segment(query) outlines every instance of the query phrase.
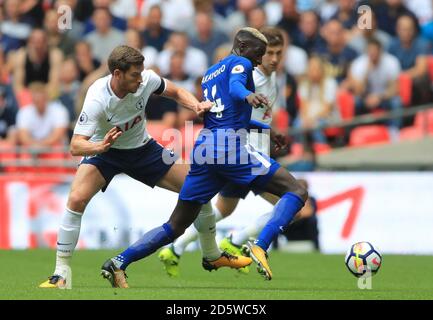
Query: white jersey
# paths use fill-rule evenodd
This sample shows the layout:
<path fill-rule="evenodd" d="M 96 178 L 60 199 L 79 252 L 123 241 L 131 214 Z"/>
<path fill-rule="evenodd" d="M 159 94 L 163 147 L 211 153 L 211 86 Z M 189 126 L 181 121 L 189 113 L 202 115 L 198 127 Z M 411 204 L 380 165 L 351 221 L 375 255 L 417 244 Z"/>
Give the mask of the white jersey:
<path fill-rule="evenodd" d="M 253 78 L 255 86 L 255 92 L 260 93 L 267 97 L 269 101 L 269 105 L 268 108 L 252 108 L 252 112 L 251 119 L 267 125 L 270 125 L 272 121 L 272 109 L 277 99 L 278 95 L 276 75 L 276 72 L 272 72 L 271 76 L 266 76 L 260 69 L 256 67 L 253 72 Z M 257 133 L 252 131 L 249 136 L 249 142 L 256 150 L 261 152 L 269 156 L 270 150 L 270 139 L 268 135 Z"/>
<path fill-rule="evenodd" d="M 130 93 L 121 99 L 116 96 L 111 88 L 110 83 L 112 75 L 107 76 L 96 81 L 91 85 L 87 92 L 82 111 L 77 122 L 73 133 L 90 137 L 90 141 L 95 142 L 102 141 L 107 132 L 114 127 L 117 127 L 124 132 L 114 143 L 111 147 L 119 149 L 128 149 L 137 148 L 143 145 L 148 141 L 149 135 L 146 130 L 145 108 L 150 95 L 154 93 L 161 94 L 165 89 L 165 81 L 152 70 L 144 70 L 142 74 L 143 81 L 140 85 L 136 93 Z"/>

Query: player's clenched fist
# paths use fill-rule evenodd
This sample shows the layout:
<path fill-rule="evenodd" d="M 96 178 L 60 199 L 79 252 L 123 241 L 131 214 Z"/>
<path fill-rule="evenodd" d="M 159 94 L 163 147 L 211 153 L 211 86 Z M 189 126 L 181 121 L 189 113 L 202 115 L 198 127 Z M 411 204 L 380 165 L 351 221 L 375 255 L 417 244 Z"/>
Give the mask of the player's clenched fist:
<path fill-rule="evenodd" d="M 256 93 L 252 93 L 246 97 L 247 102 L 253 107 L 255 108 L 264 107 L 268 107 L 269 103 L 268 99 L 262 94 Z"/>
<path fill-rule="evenodd" d="M 196 112 L 198 116 L 203 116 L 204 113 L 209 111 L 213 106 L 213 103 L 209 101 L 204 101 L 197 104 L 196 108 Z"/>

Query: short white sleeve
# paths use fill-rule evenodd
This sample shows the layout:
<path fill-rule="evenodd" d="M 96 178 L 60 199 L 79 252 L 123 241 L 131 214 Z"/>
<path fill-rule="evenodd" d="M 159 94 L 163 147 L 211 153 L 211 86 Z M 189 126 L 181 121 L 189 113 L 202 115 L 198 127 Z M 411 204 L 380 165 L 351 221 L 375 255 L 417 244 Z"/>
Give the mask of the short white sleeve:
<path fill-rule="evenodd" d="M 75 125 L 74 134 L 85 135 L 83 136 L 91 137 L 95 133 L 99 120 L 103 115 L 103 108 L 102 101 L 99 101 L 97 96 L 91 86 L 88 91 L 86 95 L 82 110 Z"/>
<path fill-rule="evenodd" d="M 58 102 L 53 102 L 53 118 L 52 116 L 53 123 L 53 127 L 56 128 L 64 128 L 68 127 L 69 122 L 69 118 L 68 113 L 65 106 L 62 104 Z"/>
<path fill-rule="evenodd" d="M 16 124 L 17 128 L 22 129 L 30 129 L 33 121 L 33 118 L 30 106 L 27 106 L 20 109 L 17 114 Z"/>
<path fill-rule="evenodd" d="M 325 102 L 327 103 L 334 104 L 336 101 L 337 92 L 338 88 L 338 85 L 335 79 L 329 77 L 325 79 L 324 98 Z"/>
<path fill-rule="evenodd" d="M 365 77 L 367 71 L 368 65 L 368 59 L 369 58 L 364 55 L 359 57 L 354 60 L 350 68 L 350 72 L 351 76 L 356 80 L 361 81 L 366 78 Z"/>
<path fill-rule="evenodd" d="M 152 70 L 144 70 L 142 74 L 143 82 L 143 84 L 150 93 L 155 93 L 160 94 L 165 91 L 166 84 L 164 80 L 157 74 Z"/>
<path fill-rule="evenodd" d="M 388 70 L 390 77 L 389 81 L 390 80 L 395 80 L 398 78 L 401 71 L 401 68 L 399 60 L 394 56 L 390 54 L 389 53 L 387 60 L 386 59 L 387 63 L 386 70 Z"/>

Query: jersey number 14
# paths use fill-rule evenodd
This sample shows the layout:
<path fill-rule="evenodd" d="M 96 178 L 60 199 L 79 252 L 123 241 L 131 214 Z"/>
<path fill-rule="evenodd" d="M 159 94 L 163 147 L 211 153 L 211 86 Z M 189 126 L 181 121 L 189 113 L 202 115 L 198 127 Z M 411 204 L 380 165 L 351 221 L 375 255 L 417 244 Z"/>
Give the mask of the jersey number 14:
<path fill-rule="evenodd" d="M 225 107 L 222 103 L 221 98 L 219 98 L 215 99 L 217 90 L 217 88 L 215 84 L 212 88 L 212 93 L 211 91 L 212 96 L 211 99 L 208 95 L 208 89 L 205 89 L 204 92 L 205 99 L 208 101 L 214 102 L 214 106 L 210 109 L 210 112 L 216 113 L 216 118 L 222 118 L 222 111 L 223 111 Z"/>

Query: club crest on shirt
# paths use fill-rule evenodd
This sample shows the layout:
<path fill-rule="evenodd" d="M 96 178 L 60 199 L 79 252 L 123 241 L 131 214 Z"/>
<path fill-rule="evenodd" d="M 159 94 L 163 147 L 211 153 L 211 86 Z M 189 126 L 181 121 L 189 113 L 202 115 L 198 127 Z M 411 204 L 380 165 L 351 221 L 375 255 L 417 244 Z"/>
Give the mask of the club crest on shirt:
<path fill-rule="evenodd" d="M 141 99 L 137 101 L 136 104 L 136 109 L 139 110 L 143 110 L 143 109 L 145 105 L 144 100 L 143 98 L 139 98 Z"/>
<path fill-rule="evenodd" d="M 83 111 L 79 117 L 79 124 L 84 124 L 88 121 L 88 117 L 86 113 L 84 112 Z"/>
<path fill-rule="evenodd" d="M 231 73 L 235 74 L 244 72 L 244 67 L 241 65 L 237 65 L 232 69 Z"/>

